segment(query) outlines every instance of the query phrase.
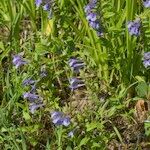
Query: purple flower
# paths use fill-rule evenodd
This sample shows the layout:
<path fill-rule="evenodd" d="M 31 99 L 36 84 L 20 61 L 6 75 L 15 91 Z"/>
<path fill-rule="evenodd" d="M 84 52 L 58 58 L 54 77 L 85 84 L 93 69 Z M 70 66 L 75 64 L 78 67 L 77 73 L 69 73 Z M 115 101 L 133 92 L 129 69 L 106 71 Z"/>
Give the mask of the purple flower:
<path fill-rule="evenodd" d="M 70 119 L 67 115 L 67 117 L 64 117 L 63 120 L 63 125 L 67 127 L 67 125 L 68 127 L 70 123 Z"/>
<path fill-rule="evenodd" d="M 89 24 L 93 29 L 98 30 L 100 27 L 100 25 L 98 21 L 90 21 Z"/>
<path fill-rule="evenodd" d="M 40 7 L 41 3 L 42 5 L 42 0 L 37 0 L 35 1 L 36 7 Z"/>
<path fill-rule="evenodd" d="M 32 102 L 34 102 L 36 100 L 41 100 L 39 96 L 39 95 L 34 94 L 29 92 L 27 92 L 23 94 L 23 98 L 26 99 L 27 99 Z"/>
<path fill-rule="evenodd" d="M 48 11 L 50 10 L 50 4 L 48 3 L 43 6 L 43 10 Z"/>
<path fill-rule="evenodd" d="M 145 8 L 149 8 L 150 6 L 150 0 L 143 0 L 143 4 Z"/>
<path fill-rule="evenodd" d="M 95 9 L 97 4 L 97 0 L 91 0 L 89 4 L 87 4 L 84 8 L 84 10 L 86 14 L 86 18 L 88 21 L 90 26 L 95 30 L 96 30 L 97 33 L 100 33 L 98 32 L 102 33 L 102 31 L 99 21 L 98 16 L 94 9 Z M 98 36 L 101 36 L 101 34 L 98 34 Z"/>
<path fill-rule="evenodd" d="M 94 9 L 96 6 L 97 1 L 95 0 L 96 1 L 92 1 L 84 7 L 84 12 L 87 14 L 93 11 L 91 10 Z"/>
<path fill-rule="evenodd" d="M 104 35 L 102 31 L 97 31 L 97 35 L 100 37 Z"/>
<path fill-rule="evenodd" d="M 150 60 L 144 60 L 143 63 L 144 67 L 146 68 L 150 67 Z"/>
<path fill-rule="evenodd" d="M 43 107 L 45 105 L 41 103 L 42 104 L 30 103 L 29 108 L 30 111 L 33 115 L 35 111 L 39 108 Z"/>
<path fill-rule="evenodd" d="M 145 52 L 143 58 L 145 60 L 150 60 L 150 52 Z"/>
<path fill-rule="evenodd" d="M 62 117 L 63 115 L 63 113 L 58 111 L 55 111 L 51 113 L 51 117 L 53 120 L 59 117 Z"/>
<path fill-rule="evenodd" d="M 27 64 L 28 63 L 24 60 L 23 59 L 20 55 L 14 55 L 13 57 L 13 61 L 12 61 L 16 68 L 18 68 L 23 65 Z"/>
<path fill-rule="evenodd" d="M 32 85 L 31 84 L 31 88 L 30 93 L 35 93 L 37 89 L 35 88 L 37 88 L 36 85 L 36 84 Z"/>
<path fill-rule="evenodd" d="M 86 85 L 83 83 L 84 82 L 77 78 L 72 78 L 68 81 L 70 82 L 70 87 L 72 91 L 80 87 L 82 87 Z"/>
<path fill-rule="evenodd" d="M 92 13 L 92 12 L 88 14 L 86 18 L 88 21 L 92 21 L 93 22 L 97 20 L 97 14 L 96 13 Z"/>
<path fill-rule="evenodd" d="M 37 81 L 30 79 L 32 78 L 27 78 L 29 79 L 25 79 L 23 82 L 23 86 L 27 86 L 32 85 Z"/>
<path fill-rule="evenodd" d="M 143 64 L 145 68 L 146 68 L 150 67 L 150 52 L 145 52 L 143 56 Z"/>
<path fill-rule="evenodd" d="M 55 111 L 51 113 L 52 122 L 56 125 L 60 125 L 69 126 L 70 122 L 70 118 L 68 116 L 64 116 L 64 114 L 63 113 L 58 111 Z"/>
<path fill-rule="evenodd" d="M 69 61 L 69 65 L 75 73 L 79 73 L 80 72 L 78 71 L 86 65 L 83 63 L 84 62 L 75 58 L 71 58 Z"/>
<path fill-rule="evenodd" d="M 90 4 L 89 4 L 84 7 L 84 11 L 86 14 L 90 13 L 92 8 Z"/>
<path fill-rule="evenodd" d="M 132 35 L 139 36 L 140 34 L 140 27 L 141 25 L 139 17 L 138 19 L 137 19 L 134 21 L 129 21 L 127 25 L 128 30 L 131 36 Z"/>

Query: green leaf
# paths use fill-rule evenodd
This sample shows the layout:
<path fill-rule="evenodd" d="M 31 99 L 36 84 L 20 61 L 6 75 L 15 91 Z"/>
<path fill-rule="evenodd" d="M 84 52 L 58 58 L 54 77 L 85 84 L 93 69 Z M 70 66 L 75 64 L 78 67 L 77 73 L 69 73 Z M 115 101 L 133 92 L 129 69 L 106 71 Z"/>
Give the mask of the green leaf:
<path fill-rule="evenodd" d="M 140 82 L 144 82 L 144 77 L 140 76 L 135 76 L 136 79 Z"/>
<path fill-rule="evenodd" d="M 23 117 L 26 121 L 31 119 L 30 115 L 28 115 L 30 114 L 24 111 L 23 112 Z"/>
<path fill-rule="evenodd" d="M 93 122 L 91 123 L 87 123 L 86 126 L 86 130 L 87 132 L 92 130 L 96 128 L 97 128 L 97 122 Z"/>
<path fill-rule="evenodd" d="M 146 97 L 147 96 L 148 88 L 147 84 L 144 82 L 139 82 L 137 87 L 136 88 L 137 95 L 140 97 Z"/>
<path fill-rule="evenodd" d="M 122 139 L 121 135 L 116 127 L 114 125 L 113 129 L 114 127 L 114 130 L 118 137 L 121 143 L 123 143 L 123 139 Z"/>
<path fill-rule="evenodd" d="M 91 139 L 86 137 L 82 139 L 79 145 L 79 147 L 84 146 L 82 145 L 86 145 L 86 143 Z"/>
<path fill-rule="evenodd" d="M 1 128 L 1 132 L 7 132 L 7 129 L 3 127 Z"/>
<path fill-rule="evenodd" d="M 67 146 L 66 150 L 71 150 L 73 149 L 69 146 Z"/>
<path fill-rule="evenodd" d="M 92 148 L 99 147 L 100 149 L 101 145 L 98 143 L 93 143 Z"/>

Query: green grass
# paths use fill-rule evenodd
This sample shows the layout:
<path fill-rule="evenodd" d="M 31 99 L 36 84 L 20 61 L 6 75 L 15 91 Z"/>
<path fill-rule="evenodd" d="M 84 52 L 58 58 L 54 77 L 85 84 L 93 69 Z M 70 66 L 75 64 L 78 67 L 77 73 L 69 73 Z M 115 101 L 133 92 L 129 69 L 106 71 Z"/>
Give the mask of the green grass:
<path fill-rule="evenodd" d="M 56 0 L 51 4 L 52 12 L 52 19 L 48 18 L 49 12 L 44 11 L 42 7 L 36 8 L 34 0 L 2 0 L 0 3 L 0 83 L 0 149 L 5 150 L 9 149 L 16 150 L 26 150 L 30 149 L 41 150 L 80 150 L 84 149 L 89 150 L 102 150 L 121 147 L 128 149 L 142 149 L 147 146 L 149 149 L 150 143 L 149 137 L 150 133 L 149 123 L 144 123 L 145 120 L 149 120 L 149 107 L 147 110 L 145 105 L 140 107 L 143 111 L 139 115 L 136 109 L 138 100 L 144 100 L 149 106 L 150 94 L 150 69 L 145 69 L 142 62 L 143 52 L 150 52 L 150 8 L 144 8 L 142 0 L 102 0 L 97 3 L 97 13 L 100 14 L 100 21 L 104 33 L 102 37 L 98 37 L 95 31 L 89 25 L 84 10 L 84 6 L 88 4 L 88 0 Z M 23 98 L 23 93 L 29 91 L 31 87 L 22 87 L 23 80 L 30 77 L 38 81 L 37 86 L 37 93 L 40 95 L 45 106 L 39 109 L 33 114 L 29 111 L 29 101 Z M 68 64 L 69 57 L 77 57 L 85 62 L 85 66 L 78 76 L 84 81 L 85 87 L 72 92 L 69 88 L 69 79 L 77 75 L 72 72 Z M 55 126 L 52 122 L 50 114 L 53 110 L 58 110 L 63 112 L 71 117 L 71 123 L 68 127 L 60 126 Z M 127 28 L 127 22 L 137 18 L 141 18 L 141 33 L 138 37 L 130 35 Z M 16 69 L 12 62 L 12 56 L 21 52 L 28 63 L 20 68 Z M 40 71 L 42 66 L 46 66 L 47 76 L 43 78 L 40 77 Z M 74 138 L 68 137 L 68 133 L 74 129 Z M 143 113 L 147 115 L 143 120 L 139 120 Z"/>

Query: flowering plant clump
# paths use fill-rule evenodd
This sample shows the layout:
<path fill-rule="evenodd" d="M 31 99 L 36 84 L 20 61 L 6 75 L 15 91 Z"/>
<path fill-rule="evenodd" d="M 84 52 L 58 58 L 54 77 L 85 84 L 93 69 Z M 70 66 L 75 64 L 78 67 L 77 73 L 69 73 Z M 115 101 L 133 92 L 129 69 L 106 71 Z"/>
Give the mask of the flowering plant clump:
<path fill-rule="evenodd" d="M 42 150 L 83 150 L 124 149 L 149 149 L 150 138 L 150 111 L 149 107 L 150 93 L 150 0 L 22 0 L 0 0 L 0 7 L 0 70 L 0 150 L 6 149 L 23 150 L 29 149 Z"/>
<path fill-rule="evenodd" d="M 86 18 L 89 23 L 90 26 L 96 31 L 98 36 L 104 35 L 103 34 L 102 29 L 100 24 L 99 17 L 95 10 L 95 9 L 97 2 L 98 1 L 91 0 L 89 4 L 85 6 L 84 10 L 86 14 Z"/>

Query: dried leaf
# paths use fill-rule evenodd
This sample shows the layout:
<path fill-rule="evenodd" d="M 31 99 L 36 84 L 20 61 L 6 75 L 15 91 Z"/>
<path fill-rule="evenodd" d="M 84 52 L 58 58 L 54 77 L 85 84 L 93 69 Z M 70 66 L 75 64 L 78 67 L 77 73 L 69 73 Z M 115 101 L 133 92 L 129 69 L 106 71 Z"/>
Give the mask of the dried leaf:
<path fill-rule="evenodd" d="M 138 101 L 135 106 L 135 115 L 138 121 L 142 123 L 143 121 L 147 119 L 148 105 L 148 103 L 143 100 L 138 100 Z"/>

